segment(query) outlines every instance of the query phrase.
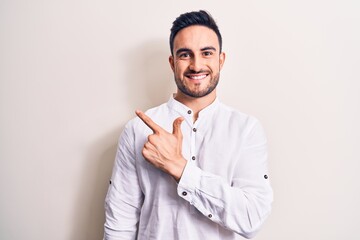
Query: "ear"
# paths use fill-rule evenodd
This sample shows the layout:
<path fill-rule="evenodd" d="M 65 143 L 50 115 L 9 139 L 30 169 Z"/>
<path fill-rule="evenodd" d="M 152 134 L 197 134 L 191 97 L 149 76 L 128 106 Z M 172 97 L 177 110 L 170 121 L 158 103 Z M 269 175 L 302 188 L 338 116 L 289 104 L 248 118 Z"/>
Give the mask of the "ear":
<path fill-rule="evenodd" d="M 219 57 L 220 69 L 221 70 L 225 61 L 226 55 L 224 52 L 221 52 Z"/>
<path fill-rule="evenodd" d="M 174 60 L 174 58 L 171 54 L 169 57 L 169 63 L 173 72 L 175 71 Z"/>

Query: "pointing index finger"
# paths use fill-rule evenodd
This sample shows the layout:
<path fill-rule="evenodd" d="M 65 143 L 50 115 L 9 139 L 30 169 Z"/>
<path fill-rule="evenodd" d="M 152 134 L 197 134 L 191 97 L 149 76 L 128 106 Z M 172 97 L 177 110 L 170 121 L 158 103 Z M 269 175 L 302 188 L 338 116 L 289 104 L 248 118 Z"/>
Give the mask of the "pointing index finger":
<path fill-rule="evenodd" d="M 155 133 L 159 133 L 160 132 L 162 128 L 158 125 L 149 117 L 144 113 L 142 111 L 138 110 L 135 111 L 135 112 L 138 117 Z"/>

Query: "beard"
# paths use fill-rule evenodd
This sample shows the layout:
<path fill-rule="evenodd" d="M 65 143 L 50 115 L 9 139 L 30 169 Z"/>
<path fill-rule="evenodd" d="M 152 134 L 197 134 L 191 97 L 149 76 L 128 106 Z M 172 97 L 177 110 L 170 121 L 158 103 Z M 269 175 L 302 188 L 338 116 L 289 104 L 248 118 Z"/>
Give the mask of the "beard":
<path fill-rule="evenodd" d="M 219 81 L 220 75 L 220 73 L 218 73 L 212 78 L 210 80 L 207 86 L 202 90 L 192 90 L 187 86 L 185 85 L 185 81 L 183 81 L 179 78 L 176 78 L 174 75 L 176 85 L 181 92 L 186 95 L 195 98 L 200 98 L 206 96 L 212 92 L 216 87 Z"/>

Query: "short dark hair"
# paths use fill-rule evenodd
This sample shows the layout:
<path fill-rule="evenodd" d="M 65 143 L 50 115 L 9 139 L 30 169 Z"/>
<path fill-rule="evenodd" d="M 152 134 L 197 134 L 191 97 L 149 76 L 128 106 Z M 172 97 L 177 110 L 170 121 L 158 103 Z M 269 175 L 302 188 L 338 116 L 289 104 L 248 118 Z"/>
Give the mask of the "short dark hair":
<path fill-rule="evenodd" d="M 219 29 L 215 21 L 211 15 L 207 12 L 203 10 L 198 11 L 189 12 L 182 14 L 178 17 L 176 19 L 173 23 L 171 30 L 170 39 L 169 38 L 171 54 L 173 55 L 174 39 L 177 33 L 181 30 L 187 27 L 194 25 L 199 25 L 207 27 L 213 30 L 216 34 L 218 38 L 220 49 L 220 54 L 222 50 L 222 37 L 220 33 Z"/>

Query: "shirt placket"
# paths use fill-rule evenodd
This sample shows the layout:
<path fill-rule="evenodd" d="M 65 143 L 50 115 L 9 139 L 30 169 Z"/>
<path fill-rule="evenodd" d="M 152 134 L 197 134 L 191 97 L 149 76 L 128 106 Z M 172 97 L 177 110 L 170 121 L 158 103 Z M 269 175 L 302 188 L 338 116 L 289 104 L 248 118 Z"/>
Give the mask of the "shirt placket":
<path fill-rule="evenodd" d="M 197 157 L 196 144 L 196 139 L 197 125 L 198 125 L 196 120 L 195 124 L 193 121 L 193 112 L 190 110 L 187 111 L 188 117 L 188 121 L 190 126 L 190 132 L 191 130 L 190 137 L 190 163 L 193 164 Z"/>
<path fill-rule="evenodd" d="M 196 122 L 192 124 L 191 133 L 190 143 L 190 147 L 191 157 L 190 164 L 194 164 L 197 165 L 196 162 L 197 156 L 196 141 L 196 137 L 198 130 L 198 123 L 196 120 Z M 195 207 L 194 208 L 192 201 L 191 204 L 189 207 L 190 213 L 194 213 L 197 211 Z"/>

